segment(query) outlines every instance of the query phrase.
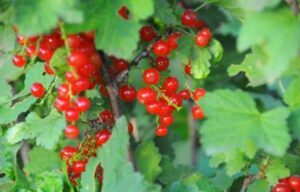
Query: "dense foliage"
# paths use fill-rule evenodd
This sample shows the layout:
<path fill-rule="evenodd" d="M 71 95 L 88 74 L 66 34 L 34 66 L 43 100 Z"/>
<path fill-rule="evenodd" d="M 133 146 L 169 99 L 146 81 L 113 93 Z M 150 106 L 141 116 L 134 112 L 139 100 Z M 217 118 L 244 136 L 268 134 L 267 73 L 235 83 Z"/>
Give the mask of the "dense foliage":
<path fill-rule="evenodd" d="M 0 191 L 52 191 L 159 192 L 220 192 L 224 191 L 233 192 L 300 192 L 300 77 L 300 22 L 297 0 L 128 0 L 0 0 Z"/>

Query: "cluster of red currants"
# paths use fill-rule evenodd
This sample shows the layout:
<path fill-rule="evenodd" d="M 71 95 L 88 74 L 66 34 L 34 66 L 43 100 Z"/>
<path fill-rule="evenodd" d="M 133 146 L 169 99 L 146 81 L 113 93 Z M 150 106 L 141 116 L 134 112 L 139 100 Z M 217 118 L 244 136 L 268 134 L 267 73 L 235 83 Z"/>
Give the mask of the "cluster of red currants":
<path fill-rule="evenodd" d="M 294 175 L 287 178 L 281 179 L 279 179 L 279 183 L 276 184 L 273 189 L 272 192 L 300 192 L 300 176 L 296 175 Z"/>

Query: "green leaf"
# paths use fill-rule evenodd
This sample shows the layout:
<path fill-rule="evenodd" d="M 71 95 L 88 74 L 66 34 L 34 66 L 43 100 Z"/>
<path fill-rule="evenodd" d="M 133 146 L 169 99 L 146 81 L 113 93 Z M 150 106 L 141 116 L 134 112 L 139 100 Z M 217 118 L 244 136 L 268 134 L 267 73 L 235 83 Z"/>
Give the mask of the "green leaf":
<path fill-rule="evenodd" d="M 46 171 L 50 171 L 55 169 L 59 169 L 60 167 L 60 161 L 59 157 L 56 152 L 52 150 L 48 150 L 42 147 L 34 147 L 29 153 L 29 157 L 30 161 L 29 163 L 25 165 L 25 172 L 29 174 L 39 174 Z"/>
<path fill-rule="evenodd" d="M 140 144 L 137 148 L 134 154 L 134 155 L 136 162 L 137 169 L 143 174 L 148 181 L 153 182 L 162 171 L 161 166 L 160 168 L 159 164 L 161 160 L 161 156 L 158 149 L 155 145 L 153 141 L 149 140 L 147 140 Z"/>
<path fill-rule="evenodd" d="M 289 126 L 291 128 L 292 134 L 295 139 L 300 140 L 300 117 L 299 119 L 300 115 L 300 106 L 299 106 L 295 108 L 294 107 L 291 111 L 291 114 L 288 120 Z"/>
<path fill-rule="evenodd" d="M 247 54 L 244 60 L 241 64 L 231 65 L 228 69 L 229 76 L 234 76 L 241 72 L 245 72 L 245 74 L 249 81 L 249 86 L 253 86 L 253 87 L 264 84 L 264 83 L 269 82 L 269 81 L 268 77 L 264 75 L 263 71 L 265 67 L 265 63 L 267 62 L 267 56 L 261 48 L 256 47 L 254 48 L 253 48 L 251 53 Z"/>
<path fill-rule="evenodd" d="M 238 0 L 239 3 L 241 7 L 242 8 L 246 10 L 257 11 L 261 11 L 268 8 L 272 8 L 276 6 L 280 3 L 280 0 L 254 0 L 250 1 L 246 0 Z"/>
<path fill-rule="evenodd" d="M 56 72 L 54 73 L 61 77 L 64 77 L 65 72 L 69 69 L 68 65 L 66 61 L 67 61 L 67 53 L 65 48 L 58 48 L 54 53 L 50 61 L 50 67 Z"/>
<path fill-rule="evenodd" d="M 94 173 L 99 162 L 103 168 L 104 172 L 104 179 L 102 189 L 102 191 L 110 192 L 121 191 L 125 189 L 130 192 L 130 191 L 149 192 L 155 192 L 160 190 L 144 180 L 141 174 L 133 171 L 133 167 L 127 160 L 128 145 L 129 143 L 128 139 L 127 126 L 127 122 L 124 116 L 117 121 L 112 134 L 109 141 L 102 147 L 97 151 L 97 158 L 89 162 L 87 166 L 87 171 L 82 174 L 81 192 L 87 192 L 94 191 L 95 188 Z M 114 158 L 110 155 L 113 153 Z M 132 183 L 129 186 L 128 183 Z"/>
<path fill-rule="evenodd" d="M 2 32 L 0 32 L 0 50 L 2 50 L 6 52 L 13 51 L 15 47 L 15 38 L 16 40 L 15 34 L 11 26 L 12 25 L 5 25 Z"/>
<path fill-rule="evenodd" d="M 273 83 L 288 67 L 291 61 L 297 57 L 300 46 L 300 40 L 299 36 L 298 31 L 300 31 L 300 19 L 294 16 L 290 10 L 286 9 L 280 9 L 280 10 L 271 12 L 269 11 L 267 12 L 251 14 L 245 21 L 244 25 L 242 26 L 238 40 L 238 48 L 240 51 L 244 51 L 254 45 L 262 45 L 265 49 L 268 56 L 268 60 L 262 63 L 261 72 L 265 77 L 268 83 Z M 280 39 L 285 39 L 282 41 L 278 40 Z M 256 31 L 259 29 L 259 32 Z"/>
<path fill-rule="evenodd" d="M 225 90 L 218 90 L 209 94 L 200 101 L 207 118 L 203 126 L 200 130 L 202 136 L 201 141 L 206 152 L 208 155 L 230 152 L 237 149 L 249 156 L 253 155 L 253 149 L 257 148 L 262 149 L 271 154 L 281 156 L 285 154 L 285 152 L 289 145 L 291 138 L 288 132 L 287 124 L 286 120 L 289 115 L 289 111 L 285 108 L 278 108 L 262 113 L 258 111 L 253 100 L 250 95 L 239 90 L 235 91 Z"/>
<path fill-rule="evenodd" d="M 294 107 L 299 105 L 300 103 L 300 77 L 294 79 L 293 80 L 289 85 L 284 95 L 284 99 L 285 103 L 289 105 L 290 107 Z"/>
<path fill-rule="evenodd" d="M 300 172 L 300 167 L 299 160 L 300 162 L 300 157 L 296 155 L 288 153 L 289 154 L 286 154 L 283 160 L 285 165 L 287 166 L 291 173 L 291 175 L 295 175 Z"/>
<path fill-rule="evenodd" d="M 209 49 L 209 51 L 212 55 L 212 61 L 213 63 L 217 63 L 221 61 L 223 54 L 223 48 L 221 44 L 218 40 L 212 39 L 209 44 L 208 51 Z"/>
<path fill-rule="evenodd" d="M 35 191 L 51 191 L 56 192 L 63 191 L 63 181 L 61 172 L 57 171 L 50 171 L 48 172 L 44 172 L 37 175 L 34 179 Z"/>
<path fill-rule="evenodd" d="M 222 171 L 218 171 L 215 177 L 211 178 L 210 181 L 212 183 L 219 189 L 223 191 L 225 191 L 233 184 L 234 178 L 228 176 L 225 172 L 226 171 L 220 170 Z"/>
<path fill-rule="evenodd" d="M 8 130 L 6 136 L 9 143 L 16 143 L 21 141 L 24 139 L 35 138 L 38 146 L 39 145 L 43 146 L 47 149 L 52 149 L 58 141 L 61 134 L 66 125 L 65 121 L 61 114 L 59 114 L 56 110 L 52 110 L 50 114 L 46 118 L 41 118 L 33 112 L 28 115 L 25 122 L 19 123 L 9 129 Z"/>
<path fill-rule="evenodd" d="M 290 172 L 288 168 L 287 168 L 282 160 L 276 159 L 272 159 L 269 166 L 267 168 L 265 172 L 266 177 L 268 182 L 272 185 L 276 184 L 280 178 L 285 178 L 289 176 L 290 176 Z"/>
<path fill-rule="evenodd" d="M 166 0 L 155 0 L 154 4 L 155 6 L 155 8 L 154 17 L 158 19 L 164 23 L 169 24 L 174 24 L 178 21 L 177 20 L 171 8 L 170 3 Z"/>
<path fill-rule="evenodd" d="M 14 22 L 18 27 L 22 35 L 28 35 L 26 36 L 32 35 L 41 34 L 55 28 L 56 23 L 57 25 L 58 18 L 61 18 L 68 22 L 82 22 L 82 15 L 75 7 L 78 1 L 74 0 L 66 0 L 62 1 L 58 0 L 43 0 L 35 1 L 27 0 L 23 0 L 14 2 L 15 13 Z"/>
<path fill-rule="evenodd" d="M 247 191 L 250 192 L 268 192 L 270 191 L 270 187 L 267 181 L 265 180 L 259 179 L 261 180 L 256 180 L 256 181 L 250 184 Z"/>

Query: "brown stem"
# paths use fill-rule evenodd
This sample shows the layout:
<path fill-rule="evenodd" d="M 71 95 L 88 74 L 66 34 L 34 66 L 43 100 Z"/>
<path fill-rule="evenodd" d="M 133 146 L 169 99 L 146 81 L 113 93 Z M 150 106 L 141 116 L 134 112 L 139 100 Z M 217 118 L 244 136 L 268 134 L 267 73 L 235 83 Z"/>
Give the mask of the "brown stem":
<path fill-rule="evenodd" d="M 289 5 L 291 8 L 295 16 L 297 16 L 299 12 L 299 8 L 297 0 L 285 0 L 288 5 L 289 3 Z"/>
<path fill-rule="evenodd" d="M 189 137 L 191 157 L 191 164 L 195 166 L 197 165 L 197 157 L 198 143 L 199 145 L 198 137 L 195 124 L 195 121 L 192 114 L 191 110 L 193 106 L 193 102 L 191 100 L 189 103 L 188 126 L 189 136 Z"/>
<path fill-rule="evenodd" d="M 24 165 L 28 164 L 30 160 L 29 159 L 29 152 L 30 148 L 28 143 L 25 141 L 24 141 L 20 150 L 20 154 L 22 161 Z"/>

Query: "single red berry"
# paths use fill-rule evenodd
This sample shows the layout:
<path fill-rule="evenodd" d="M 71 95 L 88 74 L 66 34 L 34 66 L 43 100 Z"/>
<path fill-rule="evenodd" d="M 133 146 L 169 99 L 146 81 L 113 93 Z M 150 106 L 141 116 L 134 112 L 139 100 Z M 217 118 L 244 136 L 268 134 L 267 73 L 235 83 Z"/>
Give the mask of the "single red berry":
<path fill-rule="evenodd" d="M 137 99 L 140 103 L 145 104 L 147 104 L 155 101 L 157 96 L 156 91 L 154 89 L 147 87 L 145 87 L 138 90 L 137 95 Z"/>
<path fill-rule="evenodd" d="M 210 29 L 206 27 L 202 29 L 201 29 L 199 33 L 200 34 L 209 40 L 212 38 L 212 33 Z"/>
<path fill-rule="evenodd" d="M 172 113 L 174 109 L 174 108 L 169 105 L 168 104 L 165 100 L 160 100 L 160 109 L 158 115 L 161 116 L 167 116 L 172 115 Z"/>
<path fill-rule="evenodd" d="M 44 68 L 45 72 L 49 75 L 53 75 L 54 73 L 53 69 L 50 67 L 50 62 L 45 62 Z"/>
<path fill-rule="evenodd" d="M 285 178 L 279 179 L 279 183 L 284 183 L 289 184 L 289 177 Z"/>
<path fill-rule="evenodd" d="M 84 78 L 79 78 L 81 79 L 74 80 L 76 81 L 72 83 L 72 88 L 75 93 L 79 93 L 88 89 L 90 84 L 88 79 Z"/>
<path fill-rule="evenodd" d="M 300 176 L 296 175 L 294 175 L 290 177 L 289 180 L 289 185 L 291 189 L 296 190 L 300 190 Z"/>
<path fill-rule="evenodd" d="M 158 115 L 161 108 L 160 104 L 162 104 L 158 101 L 156 101 L 146 104 L 146 109 L 148 113 L 149 111 L 149 113 L 154 115 Z"/>
<path fill-rule="evenodd" d="M 129 17 L 129 12 L 127 7 L 126 6 L 122 6 L 118 11 L 118 14 L 123 18 L 127 20 Z"/>
<path fill-rule="evenodd" d="M 63 148 L 60 152 L 60 156 L 61 160 L 67 160 L 71 158 L 72 158 L 73 155 L 77 153 L 78 153 L 78 149 L 71 146 L 67 146 Z"/>
<path fill-rule="evenodd" d="M 79 110 L 78 112 L 76 109 L 68 109 L 65 113 L 65 117 L 68 122 L 71 122 L 78 121 L 78 120 L 80 116 Z"/>
<path fill-rule="evenodd" d="M 111 135 L 111 131 L 110 131 L 107 129 L 101 129 L 103 130 L 99 130 L 96 134 L 96 146 L 100 146 L 106 143 L 109 139 Z"/>
<path fill-rule="evenodd" d="M 76 68 L 82 67 L 84 65 L 89 63 L 88 57 L 83 53 L 79 51 L 74 51 L 68 56 L 67 61 L 68 65 Z"/>
<path fill-rule="evenodd" d="M 45 92 L 44 86 L 40 83 L 34 83 L 33 85 L 32 83 L 31 89 L 31 93 L 33 96 L 38 98 L 43 97 L 43 96 Z"/>
<path fill-rule="evenodd" d="M 172 93 L 176 92 L 177 88 L 179 87 L 179 83 L 176 77 L 175 77 L 170 76 L 166 78 L 163 83 L 162 89 L 167 93 Z"/>
<path fill-rule="evenodd" d="M 181 21 L 184 26 L 189 27 L 195 27 L 197 24 L 198 18 L 197 13 L 192 10 L 186 10 L 183 14 L 181 18 Z"/>
<path fill-rule="evenodd" d="M 181 97 L 181 99 L 187 100 L 188 99 L 190 99 L 191 95 L 190 91 L 188 89 L 184 89 L 182 90 L 177 94 Z"/>
<path fill-rule="evenodd" d="M 129 68 L 129 63 L 126 61 L 122 59 L 117 59 L 113 61 L 113 66 L 117 73 L 121 72 Z"/>
<path fill-rule="evenodd" d="M 136 96 L 136 91 L 134 87 L 130 85 L 123 85 L 119 88 L 118 92 L 119 96 L 123 101 L 127 102 L 131 102 L 135 100 Z"/>
<path fill-rule="evenodd" d="M 195 28 L 200 29 L 207 26 L 204 20 L 198 20 L 195 26 Z"/>
<path fill-rule="evenodd" d="M 191 73 L 191 64 L 190 63 L 186 65 L 185 66 L 184 70 L 187 75 L 190 75 Z"/>
<path fill-rule="evenodd" d="M 166 57 L 157 57 L 155 60 L 155 66 L 157 70 L 162 71 L 166 70 L 168 68 L 169 64 L 169 59 Z"/>
<path fill-rule="evenodd" d="M 146 25 L 148 26 L 144 26 L 140 29 L 139 34 L 140 32 L 140 38 L 144 41 L 148 42 L 154 39 L 155 35 L 155 32 L 152 26 Z"/>
<path fill-rule="evenodd" d="M 164 56 L 164 57 L 168 56 L 169 52 L 170 54 L 171 48 L 170 49 L 169 45 L 168 41 L 162 40 L 158 40 L 160 41 L 156 41 L 153 46 L 153 51 L 156 56 Z"/>
<path fill-rule="evenodd" d="M 105 86 L 100 86 L 100 91 L 101 95 L 105 98 L 108 98 L 109 96 L 108 92 Z"/>
<path fill-rule="evenodd" d="M 203 88 L 197 88 L 193 93 L 193 98 L 196 102 L 197 101 L 201 98 L 205 96 L 206 92 Z"/>
<path fill-rule="evenodd" d="M 160 78 L 160 74 L 158 70 L 154 68 L 149 68 L 145 70 L 143 74 L 143 79 L 145 83 L 150 85 L 157 84 L 159 82 Z"/>
<path fill-rule="evenodd" d="M 66 110 L 70 109 L 70 104 L 68 99 L 64 98 L 59 98 L 59 97 L 55 99 L 54 104 L 55 108 L 60 112 L 66 111 Z"/>
<path fill-rule="evenodd" d="M 199 33 L 198 33 L 195 38 L 195 42 L 199 47 L 203 47 L 207 46 L 208 42 L 209 44 L 209 39 L 203 35 Z"/>
<path fill-rule="evenodd" d="M 80 35 L 75 34 L 71 34 L 73 35 L 69 35 L 67 38 L 68 44 L 71 48 L 74 48 L 72 49 L 79 47 L 81 40 L 81 39 Z"/>
<path fill-rule="evenodd" d="M 166 127 L 172 124 L 174 120 L 174 119 L 172 115 L 168 115 L 170 116 L 161 116 L 159 117 L 160 125 L 164 127 Z"/>
<path fill-rule="evenodd" d="M 24 46 L 26 42 L 26 37 L 22 35 L 18 35 L 16 38 L 17 41 L 19 45 Z"/>
<path fill-rule="evenodd" d="M 44 44 L 49 48 L 53 50 L 54 50 L 60 47 L 64 44 L 64 42 L 61 38 L 61 34 L 55 33 L 53 33 L 49 35 L 44 35 L 42 40 L 41 44 Z"/>
<path fill-rule="evenodd" d="M 112 126 L 115 122 L 114 116 L 111 110 L 107 109 L 105 110 L 100 113 L 100 117 L 102 121 L 103 124 L 107 125 Z"/>
<path fill-rule="evenodd" d="M 70 84 L 66 83 L 63 83 L 58 87 L 57 92 L 59 97 L 62 98 L 67 98 L 67 100 L 70 96 L 69 94 L 70 88 Z"/>
<path fill-rule="evenodd" d="M 171 34 L 170 34 L 168 42 L 169 43 L 169 47 L 172 49 L 176 50 L 178 46 L 177 44 L 177 40 L 181 37 L 182 33 L 180 32 L 175 32 Z"/>
<path fill-rule="evenodd" d="M 66 81 L 68 81 L 70 83 L 74 83 L 76 80 L 74 73 L 70 71 L 68 71 L 65 73 L 65 77 Z"/>
<path fill-rule="evenodd" d="M 192 113 L 194 118 L 197 119 L 202 119 L 204 117 L 204 113 L 200 107 L 201 106 L 195 105 L 192 109 Z"/>
<path fill-rule="evenodd" d="M 173 94 L 170 94 L 169 98 L 172 103 L 176 106 L 178 107 L 182 106 L 182 101 L 181 97 L 177 94 L 175 93 L 171 93 Z"/>
<path fill-rule="evenodd" d="M 85 169 L 87 162 L 86 160 L 77 160 L 79 161 L 74 161 L 72 167 L 73 172 L 76 174 L 80 174 L 85 171 Z"/>
<path fill-rule="evenodd" d="M 41 60 L 46 61 L 50 61 L 54 53 L 54 51 L 50 48 L 48 47 L 44 44 L 40 44 L 40 47 L 38 51 L 38 55 Z"/>
<path fill-rule="evenodd" d="M 75 103 L 76 109 L 81 112 L 85 112 L 90 108 L 91 104 L 90 100 L 88 98 L 84 97 L 80 97 L 80 99 L 79 97 Z"/>
<path fill-rule="evenodd" d="M 132 123 L 130 121 L 128 124 L 128 133 L 131 134 L 132 133 L 134 128 L 133 127 Z"/>
<path fill-rule="evenodd" d="M 26 47 L 26 54 L 29 58 L 33 57 L 36 53 L 36 45 L 30 45 Z"/>
<path fill-rule="evenodd" d="M 272 192 L 292 192 L 292 191 L 287 184 L 283 183 L 279 183 L 273 188 Z"/>
<path fill-rule="evenodd" d="M 22 66 L 26 65 L 26 60 L 24 56 L 20 55 L 15 55 L 13 58 L 13 62 L 16 67 L 24 67 Z"/>
<path fill-rule="evenodd" d="M 168 134 L 168 130 L 167 127 L 162 126 L 158 126 L 155 131 L 155 134 L 160 137 L 164 137 Z"/>
<path fill-rule="evenodd" d="M 65 128 L 64 132 L 65 136 L 70 139 L 75 139 L 79 136 L 80 132 L 77 126 L 75 125 L 69 125 Z"/>

